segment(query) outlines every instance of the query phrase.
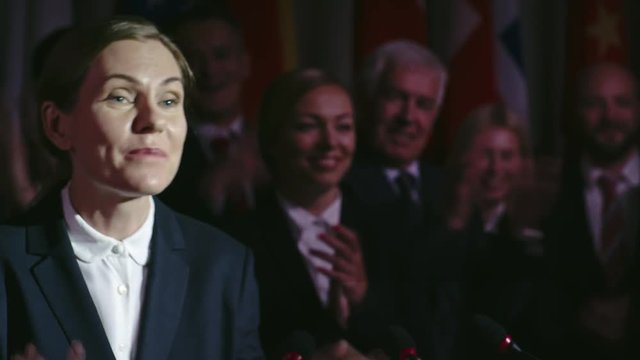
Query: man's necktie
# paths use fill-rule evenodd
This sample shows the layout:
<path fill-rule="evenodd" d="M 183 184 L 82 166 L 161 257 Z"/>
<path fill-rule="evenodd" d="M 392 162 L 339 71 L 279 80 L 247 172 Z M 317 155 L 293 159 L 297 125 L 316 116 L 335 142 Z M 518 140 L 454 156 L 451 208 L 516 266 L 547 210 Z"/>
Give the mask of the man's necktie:
<path fill-rule="evenodd" d="M 245 213 L 253 208 L 250 198 L 251 184 L 237 183 L 227 188 L 224 195 L 224 205 L 222 206 L 221 213 L 233 216 Z M 238 144 L 233 144 L 238 140 L 237 136 L 232 133 L 227 136 L 216 136 L 212 138 L 209 143 L 210 149 L 212 156 L 212 166 L 219 166 L 229 160 L 234 161 L 231 157 L 232 148 Z M 234 166 L 232 163 L 226 166 Z"/>
<path fill-rule="evenodd" d="M 220 159 L 220 160 L 228 158 L 231 142 L 231 138 L 224 136 L 217 136 L 210 139 L 209 145 L 211 153 L 214 159 Z"/>
<path fill-rule="evenodd" d="M 399 198 L 401 209 L 404 212 L 408 219 L 414 223 L 419 223 L 422 218 L 422 211 L 417 188 L 417 180 L 415 176 L 405 171 L 401 171 L 398 175 L 395 180 L 399 193 Z"/>
<path fill-rule="evenodd" d="M 602 196 L 600 244 L 600 249 L 599 254 L 606 273 L 608 283 L 611 287 L 615 287 L 623 276 L 626 267 L 627 253 L 623 237 L 625 228 L 624 209 L 617 201 L 618 198 L 616 189 L 618 180 L 610 175 L 603 175 L 598 178 L 597 183 Z"/>

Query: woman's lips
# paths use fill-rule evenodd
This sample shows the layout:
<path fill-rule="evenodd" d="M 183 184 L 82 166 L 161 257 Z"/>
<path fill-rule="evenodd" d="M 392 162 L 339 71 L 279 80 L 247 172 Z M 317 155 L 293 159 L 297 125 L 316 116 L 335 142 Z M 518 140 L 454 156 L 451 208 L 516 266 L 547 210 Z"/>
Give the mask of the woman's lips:
<path fill-rule="evenodd" d="M 135 158 L 166 158 L 167 154 L 162 149 L 156 148 L 148 148 L 136 148 L 128 151 L 127 156 Z"/>
<path fill-rule="evenodd" d="M 308 160 L 314 166 L 321 169 L 327 170 L 331 170 L 337 167 L 342 161 L 342 157 L 332 156 L 318 156 L 316 157 L 312 157 Z"/>

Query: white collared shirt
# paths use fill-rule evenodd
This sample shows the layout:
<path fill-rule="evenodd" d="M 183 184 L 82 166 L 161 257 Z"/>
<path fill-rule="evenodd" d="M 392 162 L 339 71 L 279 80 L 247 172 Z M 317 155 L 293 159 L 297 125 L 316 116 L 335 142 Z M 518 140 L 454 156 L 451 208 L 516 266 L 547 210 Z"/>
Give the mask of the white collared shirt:
<path fill-rule="evenodd" d="M 146 279 L 150 242 L 153 230 L 155 206 L 153 200 L 149 197 L 150 205 L 149 212 L 143 225 L 132 235 L 120 241 L 99 232 L 90 225 L 76 212 L 71 203 L 67 185 L 62 192 L 63 208 L 67 232 L 80 269 L 97 311 L 116 360 L 129 360 L 135 357 L 141 309 Z"/>
<path fill-rule="evenodd" d="M 287 215 L 293 237 L 297 242 L 298 249 L 304 258 L 310 275 L 321 303 L 326 307 L 328 303 L 330 280 L 327 275 L 316 270 L 319 267 L 331 269 L 331 264 L 311 254 L 310 250 L 318 250 L 333 255 L 335 250 L 317 237 L 322 233 L 329 232 L 331 227 L 340 223 L 342 196 L 340 195 L 324 210 L 320 216 L 316 216 L 308 212 L 308 211 L 289 202 L 281 196 L 277 195 L 280 203 Z"/>
<path fill-rule="evenodd" d="M 237 145 L 233 141 L 241 138 L 244 132 L 244 119 L 241 115 L 233 120 L 229 126 L 224 127 L 211 123 L 202 123 L 195 126 L 194 131 L 202 149 L 209 162 L 219 160 L 210 145 L 214 139 L 221 138 L 229 140 L 229 150 L 232 154 L 237 151 Z M 214 214 L 219 215 L 223 213 L 227 200 L 227 192 L 225 191 L 214 198 L 210 205 Z M 251 180 L 245 180 L 241 183 L 243 194 L 250 207 L 253 207 L 255 203 L 253 188 L 253 184 Z"/>
<path fill-rule="evenodd" d="M 598 185 L 598 179 L 606 172 L 602 169 L 591 165 L 585 160 L 583 163 L 583 167 L 585 182 L 584 194 L 586 202 L 586 211 L 589 222 L 595 249 L 600 249 L 601 245 L 602 214 L 601 214 L 603 199 L 601 192 Z M 640 157 L 636 151 L 631 158 L 626 163 L 622 169 L 616 189 L 617 197 L 618 201 L 623 201 L 630 190 L 640 184 Z M 622 206 L 617 203 L 613 206 Z"/>
<path fill-rule="evenodd" d="M 202 123 L 195 126 L 194 131 L 200 143 L 201 147 L 209 160 L 215 159 L 215 154 L 213 154 L 210 144 L 213 139 L 218 138 L 232 139 L 233 138 L 240 138 L 244 130 L 244 120 L 242 116 L 239 116 L 233 120 L 230 125 L 224 127 L 211 123 Z"/>
<path fill-rule="evenodd" d="M 485 233 L 495 234 L 499 232 L 498 226 L 500 221 L 503 217 L 506 211 L 506 204 L 503 202 L 501 202 L 490 215 L 490 217 L 484 220 L 483 227 Z"/>
<path fill-rule="evenodd" d="M 396 193 L 399 194 L 401 190 L 398 187 L 397 183 L 397 179 L 401 171 L 405 171 L 410 174 L 413 175 L 416 181 L 416 185 L 420 183 L 420 170 L 418 161 L 414 161 L 404 169 L 396 168 L 384 168 L 384 172 L 388 182 L 389 182 Z M 418 192 L 418 185 L 412 189 L 411 194 L 412 199 L 418 204 L 421 203 L 420 196 Z"/>

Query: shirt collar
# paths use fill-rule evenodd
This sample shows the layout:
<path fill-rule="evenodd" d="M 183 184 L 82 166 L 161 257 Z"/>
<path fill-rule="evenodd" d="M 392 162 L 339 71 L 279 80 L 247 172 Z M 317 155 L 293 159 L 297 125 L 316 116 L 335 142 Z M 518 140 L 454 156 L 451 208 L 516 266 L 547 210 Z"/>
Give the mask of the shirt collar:
<path fill-rule="evenodd" d="M 199 138 L 209 140 L 215 138 L 225 138 L 238 137 L 242 134 L 244 127 L 244 119 L 242 116 L 238 116 L 233 120 L 229 126 L 221 126 L 211 123 L 203 123 L 196 125 L 194 129 L 196 134 Z"/>
<path fill-rule="evenodd" d="M 141 227 L 134 233 L 128 237 L 120 241 L 112 237 L 102 234 L 94 228 L 88 223 L 76 212 L 71 203 L 69 195 L 69 186 L 67 185 L 62 192 L 62 199 L 64 216 L 67 230 L 75 256 L 81 261 L 87 263 L 91 263 L 102 258 L 111 253 L 114 246 L 122 245 L 134 262 L 143 267 L 147 263 L 149 255 L 149 246 L 153 231 L 155 208 L 154 201 L 149 197 L 150 205 L 149 212 L 145 221 Z"/>
<path fill-rule="evenodd" d="M 391 184 L 395 184 L 396 179 L 402 170 L 414 176 L 415 179 L 418 180 L 420 179 L 420 173 L 418 161 L 413 161 L 410 165 L 403 169 L 399 168 L 384 168 L 385 175 L 387 179 Z"/>
<path fill-rule="evenodd" d="M 304 208 L 295 205 L 288 201 L 278 193 L 278 199 L 289 219 L 291 224 L 293 225 L 297 233 L 301 232 L 302 230 L 311 226 L 318 226 L 319 222 L 333 226 L 337 225 L 340 221 L 342 198 L 341 194 L 318 216 L 312 214 Z"/>
<path fill-rule="evenodd" d="M 496 233 L 499 231 L 498 226 L 499 223 L 506 211 L 506 204 L 503 202 L 498 205 L 495 211 L 491 215 L 491 217 L 486 220 L 483 225 L 485 233 Z"/>
<path fill-rule="evenodd" d="M 635 151 L 622 168 L 619 179 L 631 186 L 636 186 L 640 184 L 640 155 Z M 606 172 L 602 168 L 594 166 L 585 159 L 583 161 L 583 166 L 585 177 L 588 181 L 588 186 L 596 186 L 598 179 Z"/>

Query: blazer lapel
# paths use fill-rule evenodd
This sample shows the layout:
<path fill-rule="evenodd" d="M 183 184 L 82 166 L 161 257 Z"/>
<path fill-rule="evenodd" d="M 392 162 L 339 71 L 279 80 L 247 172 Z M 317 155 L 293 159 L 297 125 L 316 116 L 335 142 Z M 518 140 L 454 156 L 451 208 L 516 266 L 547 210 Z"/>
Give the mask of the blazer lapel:
<path fill-rule="evenodd" d="M 98 314 L 77 264 L 62 220 L 57 220 L 42 226 L 32 226 L 27 228 L 27 242 L 28 250 L 31 254 L 43 256 L 42 260 L 33 267 L 33 275 L 50 307 L 58 320 L 68 340 L 78 340 L 82 342 L 88 355 L 92 359 L 114 359 L 108 340 L 104 331 Z"/>
<path fill-rule="evenodd" d="M 344 182 L 350 186 L 356 196 L 369 205 L 376 205 L 393 203 L 397 198 L 396 193 L 387 178 L 383 167 L 365 160 L 357 163 L 350 170 Z"/>
<path fill-rule="evenodd" d="M 275 259 L 274 264 L 279 264 L 280 274 L 284 275 L 288 280 L 291 289 L 299 294 L 300 302 L 308 304 L 321 311 L 322 306 L 318 297 L 304 260 L 296 246 L 296 241 L 291 234 L 284 211 L 280 206 L 274 194 L 270 198 L 262 218 L 263 223 L 261 229 L 269 229 L 263 232 L 269 236 L 262 240 L 269 244 L 267 249 L 271 254 L 272 258 Z"/>
<path fill-rule="evenodd" d="M 137 359 L 146 360 L 165 359 L 169 357 L 170 352 L 180 320 L 187 284 L 189 269 L 183 254 L 185 246 L 181 231 L 173 212 L 156 200 L 156 214 L 150 252 L 150 260 L 148 264 L 148 275 L 138 341 Z"/>

